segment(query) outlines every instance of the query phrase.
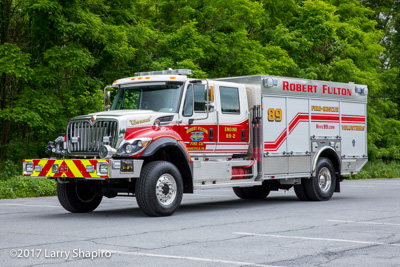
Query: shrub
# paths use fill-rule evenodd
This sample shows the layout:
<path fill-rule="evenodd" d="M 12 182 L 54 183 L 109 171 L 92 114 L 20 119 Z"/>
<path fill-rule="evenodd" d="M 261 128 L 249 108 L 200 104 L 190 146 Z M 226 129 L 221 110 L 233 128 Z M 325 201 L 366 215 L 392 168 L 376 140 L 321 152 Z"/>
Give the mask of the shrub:
<path fill-rule="evenodd" d="M 21 175 L 22 171 L 22 163 L 18 164 L 10 160 L 5 160 L 7 161 L 1 161 L 0 168 L 0 181 L 3 180 L 5 180 L 14 177 L 18 175 Z"/>
<path fill-rule="evenodd" d="M 359 173 L 355 175 L 351 175 L 349 179 L 360 179 L 383 178 L 400 178 L 400 162 L 398 161 L 386 161 L 379 160 L 375 161 L 369 161 Z"/>
<path fill-rule="evenodd" d="M 0 199 L 13 198 L 37 197 L 44 196 L 51 196 L 56 195 L 56 181 L 52 180 L 37 178 L 37 179 L 20 176 L 12 178 L 5 180 L 0 180 Z"/>

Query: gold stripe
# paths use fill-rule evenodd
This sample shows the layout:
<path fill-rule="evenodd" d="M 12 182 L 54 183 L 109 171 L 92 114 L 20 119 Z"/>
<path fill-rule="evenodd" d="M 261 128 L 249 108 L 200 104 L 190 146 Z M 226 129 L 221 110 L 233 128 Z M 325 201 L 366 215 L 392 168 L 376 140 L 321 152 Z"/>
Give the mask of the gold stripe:
<path fill-rule="evenodd" d="M 43 170 L 45 166 L 48 161 L 49 160 L 40 160 L 37 165 L 42 165 L 42 170 Z M 30 176 L 39 176 L 41 172 L 36 172 L 34 168 L 32 175 Z M 34 160 L 30 161 L 33 162 L 33 161 Z"/>
<path fill-rule="evenodd" d="M 82 178 L 83 176 L 83 174 L 81 173 L 73 160 L 70 160 L 66 161 L 66 163 L 68 167 L 76 178 Z"/>

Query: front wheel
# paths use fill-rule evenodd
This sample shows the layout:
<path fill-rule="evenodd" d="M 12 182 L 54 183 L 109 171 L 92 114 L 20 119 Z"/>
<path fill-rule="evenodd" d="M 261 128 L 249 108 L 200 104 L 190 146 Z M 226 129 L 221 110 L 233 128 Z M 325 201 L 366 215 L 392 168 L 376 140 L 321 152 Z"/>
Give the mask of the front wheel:
<path fill-rule="evenodd" d="M 336 182 L 336 176 L 334 168 L 330 160 L 326 158 L 320 158 L 317 163 L 316 170 L 316 176 L 305 180 L 304 183 L 306 193 L 310 200 L 317 201 L 324 201 L 329 200 L 332 196 L 335 190 Z"/>
<path fill-rule="evenodd" d="M 94 210 L 98 207 L 101 202 L 103 195 L 96 189 L 98 188 L 95 183 L 85 182 L 73 182 L 63 183 L 57 182 L 57 193 L 58 199 L 61 205 L 68 211 L 75 213 L 79 213 L 90 212 Z"/>
<path fill-rule="evenodd" d="M 136 183 L 136 196 L 137 202 L 142 212 L 149 216 L 167 216 L 171 215 L 179 208 L 183 195 L 183 185 L 182 178 L 179 171 L 176 166 L 169 162 L 163 161 L 157 161 L 146 164 L 142 169 L 140 177 Z"/>

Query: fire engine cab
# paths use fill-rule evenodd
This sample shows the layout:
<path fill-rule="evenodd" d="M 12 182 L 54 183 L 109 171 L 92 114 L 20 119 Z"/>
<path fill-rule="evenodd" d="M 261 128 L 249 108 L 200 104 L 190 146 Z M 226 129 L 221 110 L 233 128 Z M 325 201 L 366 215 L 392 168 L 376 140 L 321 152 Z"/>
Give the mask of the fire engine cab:
<path fill-rule="evenodd" d="M 51 158 L 23 160 L 23 176 L 56 179 L 58 199 L 63 207 L 70 212 L 90 212 L 97 208 L 103 197 L 135 196 L 140 209 L 149 216 L 165 216 L 173 214 L 179 207 L 184 193 L 192 193 L 197 189 L 231 187 L 238 197 L 244 199 L 265 199 L 272 190 L 293 188 L 298 198 L 303 201 L 320 201 L 329 200 L 335 192 L 340 192 L 340 182 L 348 175 L 357 173 L 367 162 L 366 111 L 368 88 L 364 85 L 261 75 L 212 79 L 187 78 L 192 72 L 186 69 L 170 70 L 165 71 L 141 72 L 132 77 L 118 80 L 104 89 L 105 101 L 105 111 L 71 118 L 65 134 L 48 144 L 47 150 L 55 156 Z"/>

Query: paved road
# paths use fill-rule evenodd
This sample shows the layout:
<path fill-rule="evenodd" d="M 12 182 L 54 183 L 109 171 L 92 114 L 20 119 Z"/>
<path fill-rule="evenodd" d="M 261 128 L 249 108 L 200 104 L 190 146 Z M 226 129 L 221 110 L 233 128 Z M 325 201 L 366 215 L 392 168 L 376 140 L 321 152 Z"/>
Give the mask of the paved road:
<path fill-rule="evenodd" d="M 186 266 L 364 266 L 400 266 L 400 179 L 387 180 L 347 181 L 342 183 L 342 193 L 336 194 L 329 202 L 299 202 L 292 191 L 273 192 L 265 201 L 248 201 L 237 199 L 230 189 L 210 190 L 199 191 L 192 195 L 185 195 L 182 207 L 172 217 L 158 218 L 145 217 L 138 208 L 135 199 L 129 198 L 105 199 L 95 212 L 87 214 L 72 214 L 63 210 L 55 197 L 8 200 L 0 200 L 0 266 Z"/>

